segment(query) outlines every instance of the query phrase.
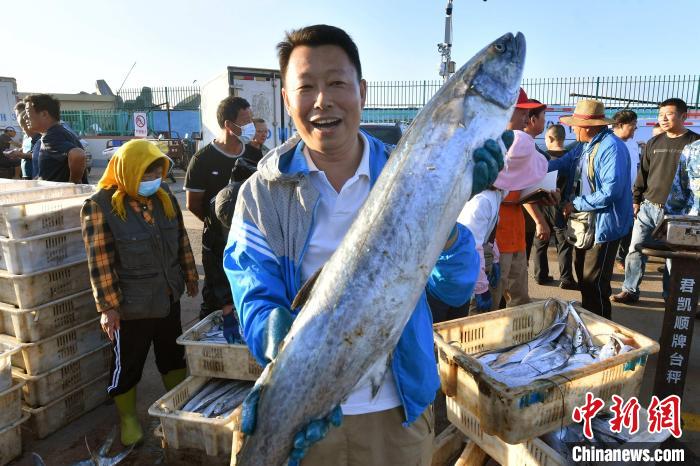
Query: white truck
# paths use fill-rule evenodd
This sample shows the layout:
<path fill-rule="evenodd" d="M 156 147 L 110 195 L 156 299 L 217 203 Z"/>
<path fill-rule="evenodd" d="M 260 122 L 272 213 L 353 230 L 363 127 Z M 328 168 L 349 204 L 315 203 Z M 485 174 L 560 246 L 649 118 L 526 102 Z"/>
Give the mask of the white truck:
<path fill-rule="evenodd" d="M 15 78 L 5 77 L 0 77 L 0 130 L 11 126 L 16 130 L 18 134 L 21 134 L 21 130 L 15 116 L 14 107 L 17 101 L 17 87 Z"/>
<path fill-rule="evenodd" d="M 201 88 L 202 146 L 212 141 L 218 135 L 219 127 L 216 116 L 217 107 L 222 100 L 229 96 L 236 96 L 245 98 L 251 105 L 253 117 L 265 119 L 268 125 L 268 138 L 264 144 L 271 148 L 277 146 L 290 137 L 293 131 L 293 122 L 284 107 L 281 92 L 281 79 L 279 70 L 228 66 L 226 71 L 204 84 Z"/>

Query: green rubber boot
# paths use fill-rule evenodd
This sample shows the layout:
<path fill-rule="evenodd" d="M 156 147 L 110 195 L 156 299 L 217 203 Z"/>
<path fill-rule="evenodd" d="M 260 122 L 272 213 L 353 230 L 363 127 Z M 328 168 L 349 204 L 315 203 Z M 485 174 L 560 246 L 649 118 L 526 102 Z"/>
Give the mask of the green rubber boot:
<path fill-rule="evenodd" d="M 161 375 L 163 383 L 167 392 L 174 388 L 186 378 L 187 372 L 186 367 L 181 369 L 176 369 L 169 372 Z"/>
<path fill-rule="evenodd" d="M 125 393 L 115 396 L 114 400 L 120 419 L 121 442 L 124 446 L 128 446 L 139 443 L 143 438 L 143 432 L 136 413 L 136 386 Z"/>

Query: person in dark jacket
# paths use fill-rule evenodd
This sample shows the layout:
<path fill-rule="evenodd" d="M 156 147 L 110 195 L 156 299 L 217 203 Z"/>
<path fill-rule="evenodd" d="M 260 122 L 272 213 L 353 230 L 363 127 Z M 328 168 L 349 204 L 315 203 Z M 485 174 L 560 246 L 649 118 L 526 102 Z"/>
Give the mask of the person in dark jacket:
<path fill-rule="evenodd" d="M 180 317 L 180 298 L 186 288 L 189 297 L 198 293 L 198 274 L 180 209 L 175 198 L 161 181 L 166 176 L 170 161 L 151 143 L 144 140 L 133 140 L 122 146 L 111 159 L 94 195 L 85 202 L 81 212 L 82 232 L 88 259 L 90 278 L 97 308 L 101 315 L 101 326 L 112 342 L 114 351 L 112 360 L 110 385 L 106 390 L 114 400 L 120 417 L 122 443 L 127 446 L 140 442 L 143 434 L 136 412 L 136 389 L 152 342 L 157 366 L 167 391 L 185 379 L 186 369 L 183 347 L 176 344 L 176 339 L 182 332 Z"/>

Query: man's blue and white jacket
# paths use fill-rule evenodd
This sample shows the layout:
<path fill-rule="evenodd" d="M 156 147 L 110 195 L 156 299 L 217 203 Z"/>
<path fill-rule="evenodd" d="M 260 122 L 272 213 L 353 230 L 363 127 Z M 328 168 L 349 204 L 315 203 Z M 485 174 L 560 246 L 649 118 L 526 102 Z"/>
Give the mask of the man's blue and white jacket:
<path fill-rule="evenodd" d="M 260 161 L 257 172 L 240 188 L 224 258 L 224 267 L 230 284 L 243 335 L 253 355 L 263 366 L 267 362 L 263 355 L 263 335 L 265 323 L 271 310 L 277 307 L 291 308 L 291 303 L 301 286 L 301 265 L 314 225 L 314 217 L 320 195 L 310 181 L 308 167 L 302 152 L 303 144 L 297 136 L 269 153 Z M 404 408 L 406 423 L 412 423 L 433 400 L 439 384 L 433 345 L 432 318 L 424 292 L 402 334 L 392 357 L 392 368 L 397 389 Z M 430 293 L 450 306 L 462 306 L 471 296 L 479 268 L 479 260 L 472 235 L 465 227 L 458 225 L 458 240 L 447 250 L 442 253 L 429 278 L 426 288 Z M 370 145 L 370 184 L 374 185 L 388 158 L 391 150 L 385 144 L 365 133 Z M 294 316 L 299 310 L 291 310 Z"/>

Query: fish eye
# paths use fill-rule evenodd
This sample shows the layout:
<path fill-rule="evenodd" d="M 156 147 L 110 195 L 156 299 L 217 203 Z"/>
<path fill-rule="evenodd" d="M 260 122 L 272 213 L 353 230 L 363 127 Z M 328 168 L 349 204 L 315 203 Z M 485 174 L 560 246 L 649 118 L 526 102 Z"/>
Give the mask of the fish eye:
<path fill-rule="evenodd" d="M 505 46 L 502 44 L 498 43 L 494 45 L 494 48 L 497 52 L 502 53 L 505 51 Z"/>

